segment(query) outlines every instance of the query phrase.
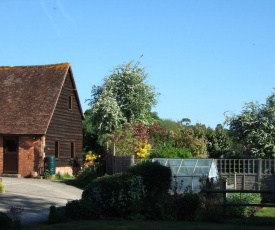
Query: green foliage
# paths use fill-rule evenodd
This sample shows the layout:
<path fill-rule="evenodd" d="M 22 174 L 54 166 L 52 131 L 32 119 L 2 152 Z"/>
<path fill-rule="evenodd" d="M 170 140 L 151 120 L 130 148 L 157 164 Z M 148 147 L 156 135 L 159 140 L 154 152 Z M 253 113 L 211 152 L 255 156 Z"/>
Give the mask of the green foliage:
<path fill-rule="evenodd" d="M 176 221 L 178 220 L 178 212 L 180 207 L 179 204 L 179 200 L 181 196 L 174 194 L 170 194 L 168 193 L 164 199 L 162 204 L 163 208 L 162 218 L 159 218 L 163 220 Z"/>
<path fill-rule="evenodd" d="M 82 188 L 83 188 L 90 183 L 95 179 L 96 179 L 98 175 L 97 176 L 97 171 L 91 170 L 91 168 L 89 167 L 82 167 L 82 168 L 77 175 L 75 180 L 74 183 L 76 185 Z"/>
<path fill-rule="evenodd" d="M 0 194 L 3 193 L 5 193 L 5 187 L 4 183 L 0 181 Z"/>
<path fill-rule="evenodd" d="M 96 206 L 94 206 L 83 200 L 74 200 L 68 202 L 65 207 L 65 212 L 66 218 L 73 220 L 90 220 L 97 219 L 100 217 L 100 213 Z"/>
<path fill-rule="evenodd" d="M 193 157 L 196 158 L 205 158 L 208 156 L 207 149 L 207 145 L 206 147 L 207 142 L 205 138 L 201 135 L 203 133 L 199 133 L 200 131 L 204 132 L 204 130 L 198 130 L 191 126 L 188 126 L 183 129 L 179 130 L 179 131 L 174 133 L 174 138 L 175 146 L 179 148 L 187 148 L 191 152 Z"/>
<path fill-rule="evenodd" d="M 157 198 L 159 194 L 167 193 L 170 187 L 172 176 L 171 169 L 162 165 L 158 162 L 145 161 L 130 167 L 127 169 L 127 173 L 129 173 L 137 176 L 141 176 L 144 184 L 147 195 L 148 197 L 148 195 L 153 199 Z"/>
<path fill-rule="evenodd" d="M 150 142 L 154 149 L 157 149 L 161 148 L 166 145 L 167 142 L 173 141 L 172 137 L 171 137 L 170 133 L 165 127 L 161 126 L 161 122 L 154 122 L 149 126 L 148 131 L 150 139 Z"/>
<path fill-rule="evenodd" d="M 172 177 L 171 168 L 160 165 L 158 162 L 145 161 L 130 167 L 127 169 L 127 173 L 133 174 L 137 176 L 141 176 L 143 183 L 145 187 L 145 195 L 142 206 L 142 213 L 149 219 L 158 219 L 162 216 L 163 208 L 163 200 L 168 192 L 171 184 Z"/>
<path fill-rule="evenodd" d="M 0 212 L 0 229 L 3 230 L 7 230 L 12 229 L 12 220 L 6 213 Z"/>
<path fill-rule="evenodd" d="M 243 194 L 234 194 L 230 195 L 227 199 L 227 203 L 232 204 L 238 203 L 243 204 L 258 204 L 261 202 L 261 198 L 260 194 L 252 193 L 245 193 Z M 256 209 L 255 207 L 251 206 L 230 206 L 228 207 L 227 208 L 227 215 L 231 217 L 247 217 L 255 213 Z"/>
<path fill-rule="evenodd" d="M 144 189 L 143 182 L 141 177 L 126 173 L 121 174 L 117 174 L 110 176 L 105 176 L 98 178 L 90 183 L 84 190 L 82 196 L 82 200 L 88 204 L 96 208 L 100 214 L 110 216 L 120 217 L 124 217 L 130 215 L 138 209 L 137 207 L 140 203 L 143 198 L 144 194 Z"/>
<path fill-rule="evenodd" d="M 67 173 L 64 174 L 58 173 L 54 175 L 53 178 L 55 180 L 59 180 L 64 181 L 74 179 L 75 177 Z"/>
<path fill-rule="evenodd" d="M 55 175 L 51 175 L 51 173 L 47 170 L 46 169 L 43 173 L 43 178 L 46 179 L 50 179 Z"/>
<path fill-rule="evenodd" d="M 218 158 L 222 155 L 227 155 L 232 145 L 231 140 L 228 134 L 228 130 L 224 129 L 222 125 L 217 125 L 217 126 L 214 131 L 212 128 L 208 127 L 206 131 L 207 148 L 208 154 L 209 152 L 209 157 L 214 158 Z"/>
<path fill-rule="evenodd" d="M 179 205 L 180 207 L 178 211 L 178 219 L 181 220 L 195 221 L 198 217 L 198 215 L 202 205 L 202 202 L 200 197 L 198 194 L 191 192 L 190 192 L 183 194 L 183 195 L 179 201 Z"/>
<path fill-rule="evenodd" d="M 12 219 L 12 228 L 14 229 L 18 229 L 22 228 L 22 216 L 24 209 L 24 207 L 22 206 L 16 205 L 18 206 L 11 206 L 10 208 L 10 212 Z"/>
<path fill-rule="evenodd" d="M 109 148 L 110 151 L 113 152 L 115 151 L 115 155 L 117 156 L 121 156 L 134 155 L 135 151 L 135 147 L 137 140 L 134 136 L 134 132 L 133 128 L 129 127 L 124 127 L 116 130 L 106 138 L 108 142 Z"/>
<path fill-rule="evenodd" d="M 223 218 L 223 213 L 222 200 L 217 197 L 212 198 L 202 199 L 202 204 L 199 215 L 201 220 L 209 222 L 220 222 L 224 217 Z"/>
<path fill-rule="evenodd" d="M 100 143 L 98 141 L 98 133 L 95 133 L 93 129 L 91 121 L 92 111 L 91 109 L 87 109 L 84 114 L 85 116 L 85 118 L 82 123 L 83 131 L 83 148 L 84 152 L 89 152 L 87 151 L 91 150 L 94 152 L 100 153 L 104 153 L 104 149 Z"/>
<path fill-rule="evenodd" d="M 49 208 L 48 224 L 54 224 L 67 221 L 67 219 L 65 215 L 65 207 L 57 207 L 53 205 Z"/>
<path fill-rule="evenodd" d="M 199 195 L 191 192 L 186 192 L 188 193 L 180 194 L 175 193 L 173 194 L 167 194 L 167 195 L 163 201 L 163 219 L 166 220 L 172 220 L 177 221 L 181 220 L 194 221 L 199 219 L 200 215 L 200 211 L 202 207 L 202 203 L 201 199 Z"/>
<path fill-rule="evenodd" d="M 151 160 L 153 158 L 192 158 L 192 155 L 188 148 L 181 147 L 183 148 L 173 147 L 171 143 L 167 143 L 166 145 L 161 148 L 153 150 L 150 155 Z"/>
<path fill-rule="evenodd" d="M 130 62 L 122 65 L 117 66 L 111 73 L 111 75 L 105 78 L 101 86 L 93 86 L 91 93 L 91 99 L 88 99 L 92 111 L 91 116 L 91 121 L 94 133 L 97 133 L 101 136 L 109 133 L 127 123 L 134 123 L 138 122 L 151 123 L 153 119 L 150 112 L 152 107 L 157 104 L 156 98 L 157 94 L 154 87 L 146 84 L 147 74 L 144 67 L 141 67 L 139 62 L 137 63 Z"/>
<path fill-rule="evenodd" d="M 176 122 L 170 119 L 159 119 L 158 122 L 160 126 L 161 127 L 168 131 L 175 131 L 179 129 L 180 128 L 182 128 L 182 124 L 180 122 Z"/>
<path fill-rule="evenodd" d="M 234 138 L 235 143 L 241 145 L 242 153 L 243 156 L 262 158 L 275 158 L 275 118 L 275 93 L 273 92 L 266 100 L 266 104 L 260 104 L 252 102 L 246 103 L 244 108 L 239 115 L 231 114 L 226 114 L 226 119 L 225 123 L 229 126 L 231 136 Z"/>

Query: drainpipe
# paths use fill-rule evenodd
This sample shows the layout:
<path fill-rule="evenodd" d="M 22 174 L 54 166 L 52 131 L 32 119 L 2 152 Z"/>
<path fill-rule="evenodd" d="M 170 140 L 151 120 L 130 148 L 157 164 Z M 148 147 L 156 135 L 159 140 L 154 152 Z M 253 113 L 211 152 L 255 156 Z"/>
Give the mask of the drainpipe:
<path fill-rule="evenodd" d="M 45 146 L 45 136 L 42 136 L 40 139 L 40 156 L 39 154 L 40 161 L 39 174 L 42 175 L 43 160 L 45 156 L 44 148 Z"/>

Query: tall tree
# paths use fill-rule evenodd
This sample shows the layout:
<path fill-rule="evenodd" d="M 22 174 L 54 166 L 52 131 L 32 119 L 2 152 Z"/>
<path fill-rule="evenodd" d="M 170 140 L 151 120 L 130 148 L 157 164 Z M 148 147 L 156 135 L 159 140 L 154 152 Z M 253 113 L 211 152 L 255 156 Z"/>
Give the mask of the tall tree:
<path fill-rule="evenodd" d="M 273 92 L 266 100 L 266 104 L 261 104 L 252 102 L 246 103 L 241 113 L 237 115 L 233 114 L 229 115 L 226 115 L 226 122 L 229 126 L 230 132 L 234 138 L 236 142 L 242 145 L 244 150 L 244 154 L 251 157 L 266 158 L 275 158 L 275 93 Z"/>
<path fill-rule="evenodd" d="M 150 123 L 153 119 L 151 115 L 151 108 L 156 105 L 158 93 L 157 94 L 154 87 L 145 83 L 149 75 L 145 72 L 145 68 L 141 66 L 140 62 L 135 63 L 131 61 L 131 62 L 118 66 L 112 70 L 110 75 L 104 78 L 102 86 L 93 86 L 91 93 L 91 99 L 88 99 L 91 110 L 91 121 L 94 132 L 101 136 L 110 133 L 124 124 L 127 123 L 134 123 L 139 122 Z"/>

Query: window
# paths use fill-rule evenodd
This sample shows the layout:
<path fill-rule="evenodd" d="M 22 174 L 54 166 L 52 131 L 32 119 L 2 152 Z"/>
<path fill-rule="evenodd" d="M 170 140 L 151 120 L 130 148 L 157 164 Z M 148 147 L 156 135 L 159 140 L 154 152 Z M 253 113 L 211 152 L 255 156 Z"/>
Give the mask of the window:
<path fill-rule="evenodd" d="M 74 160 L 75 156 L 75 142 L 71 142 L 71 158 L 73 158 Z"/>
<path fill-rule="evenodd" d="M 55 144 L 55 158 L 59 158 L 60 153 L 59 148 L 59 141 L 56 141 Z"/>
<path fill-rule="evenodd" d="M 71 95 L 69 96 L 68 105 L 68 109 L 71 110 L 72 110 L 73 106 L 72 104 L 73 102 L 73 96 Z"/>

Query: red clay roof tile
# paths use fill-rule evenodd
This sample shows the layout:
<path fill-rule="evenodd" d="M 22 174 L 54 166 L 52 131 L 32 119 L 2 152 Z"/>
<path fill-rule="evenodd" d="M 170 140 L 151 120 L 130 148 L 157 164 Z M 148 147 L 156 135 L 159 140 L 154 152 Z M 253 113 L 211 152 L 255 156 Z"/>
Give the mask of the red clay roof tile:
<path fill-rule="evenodd" d="M 0 84 L 1 88 L 0 93 L 0 134 L 45 134 L 50 120 L 55 108 L 56 103 L 59 97 L 65 78 L 70 67 L 70 63 L 62 63 L 60 64 L 34 66 L 28 66 L 0 67 Z"/>

